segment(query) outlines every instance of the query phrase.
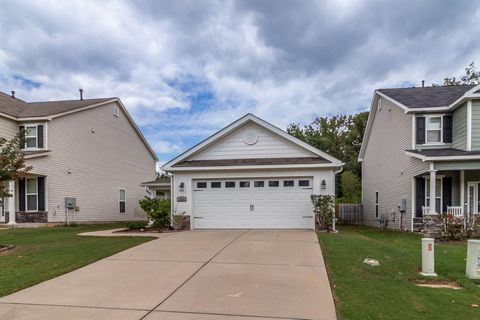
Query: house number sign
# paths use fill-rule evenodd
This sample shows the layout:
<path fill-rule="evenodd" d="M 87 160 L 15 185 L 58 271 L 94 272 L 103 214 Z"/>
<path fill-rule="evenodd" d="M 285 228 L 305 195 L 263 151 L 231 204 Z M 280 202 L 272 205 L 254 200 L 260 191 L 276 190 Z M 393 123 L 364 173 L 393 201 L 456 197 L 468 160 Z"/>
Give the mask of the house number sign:
<path fill-rule="evenodd" d="M 187 197 L 185 196 L 178 196 L 177 198 L 177 202 L 185 202 L 187 201 Z"/>

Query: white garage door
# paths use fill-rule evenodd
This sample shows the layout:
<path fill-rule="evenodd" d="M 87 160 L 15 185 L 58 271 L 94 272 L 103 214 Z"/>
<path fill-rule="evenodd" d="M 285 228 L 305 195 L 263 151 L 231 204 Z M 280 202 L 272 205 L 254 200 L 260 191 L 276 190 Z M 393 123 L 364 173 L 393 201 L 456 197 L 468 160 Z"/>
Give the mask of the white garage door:
<path fill-rule="evenodd" d="M 193 181 L 194 199 L 194 228 L 200 229 L 205 228 L 219 229 L 224 228 L 291 228 L 310 229 L 314 228 L 313 208 L 310 197 L 312 193 L 312 178 L 307 177 L 303 178 L 272 178 L 217 180 L 197 180 Z"/>

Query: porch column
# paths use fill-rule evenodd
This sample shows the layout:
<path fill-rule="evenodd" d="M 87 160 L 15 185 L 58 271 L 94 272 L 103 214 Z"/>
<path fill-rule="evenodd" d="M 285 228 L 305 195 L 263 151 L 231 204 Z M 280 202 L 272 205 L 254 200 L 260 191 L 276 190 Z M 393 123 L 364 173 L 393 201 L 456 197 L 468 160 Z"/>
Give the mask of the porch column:
<path fill-rule="evenodd" d="M 12 180 L 8 182 L 9 193 L 13 196 L 9 198 L 8 202 L 9 220 L 8 225 L 12 225 L 16 224 L 16 220 L 15 213 L 16 215 L 15 208 L 15 182 L 16 181 Z"/>
<path fill-rule="evenodd" d="M 436 170 L 432 169 L 430 171 L 430 203 L 429 205 L 431 214 L 432 213 L 437 213 L 436 208 Z"/>
<path fill-rule="evenodd" d="M 462 209 L 462 213 L 464 214 L 464 217 L 466 217 L 465 200 L 464 198 L 465 194 L 465 174 L 464 170 L 461 170 L 460 173 L 460 205 Z"/>

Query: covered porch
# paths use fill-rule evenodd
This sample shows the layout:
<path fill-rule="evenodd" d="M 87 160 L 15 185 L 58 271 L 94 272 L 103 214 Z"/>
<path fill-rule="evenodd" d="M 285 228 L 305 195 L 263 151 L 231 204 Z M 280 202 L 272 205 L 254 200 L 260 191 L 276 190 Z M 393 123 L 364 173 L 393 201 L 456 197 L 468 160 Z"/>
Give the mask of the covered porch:
<path fill-rule="evenodd" d="M 414 219 L 422 219 L 427 216 L 442 214 L 446 214 L 451 217 L 464 219 L 465 223 L 475 215 L 480 214 L 480 163 L 467 162 L 462 164 L 445 162 L 432 163 L 430 170 L 415 177 L 415 210 Z"/>

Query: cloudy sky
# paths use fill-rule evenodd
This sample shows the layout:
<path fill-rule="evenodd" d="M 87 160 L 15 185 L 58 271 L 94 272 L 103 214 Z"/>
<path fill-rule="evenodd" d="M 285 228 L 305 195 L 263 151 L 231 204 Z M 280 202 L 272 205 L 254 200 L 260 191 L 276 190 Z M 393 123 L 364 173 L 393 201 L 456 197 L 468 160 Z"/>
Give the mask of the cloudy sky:
<path fill-rule="evenodd" d="M 480 4 L 470 0 L 448 1 L 349 1 L 266 0 L 212 1 L 207 0 L 143 1 L 4 1 L 0 10 L 0 91 L 16 90 L 18 98 L 28 100 L 77 99 L 79 88 L 83 88 L 87 98 L 113 96 L 120 97 L 163 162 L 171 158 L 246 113 L 251 112 L 283 128 L 293 122 L 303 124 L 309 123 L 317 115 L 329 115 L 367 110 L 374 88 L 418 86 L 424 78 L 427 83 L 440 82 L 446 76 L 460 75 L 468 64 L 475 60 L 480 64 Z"/>

